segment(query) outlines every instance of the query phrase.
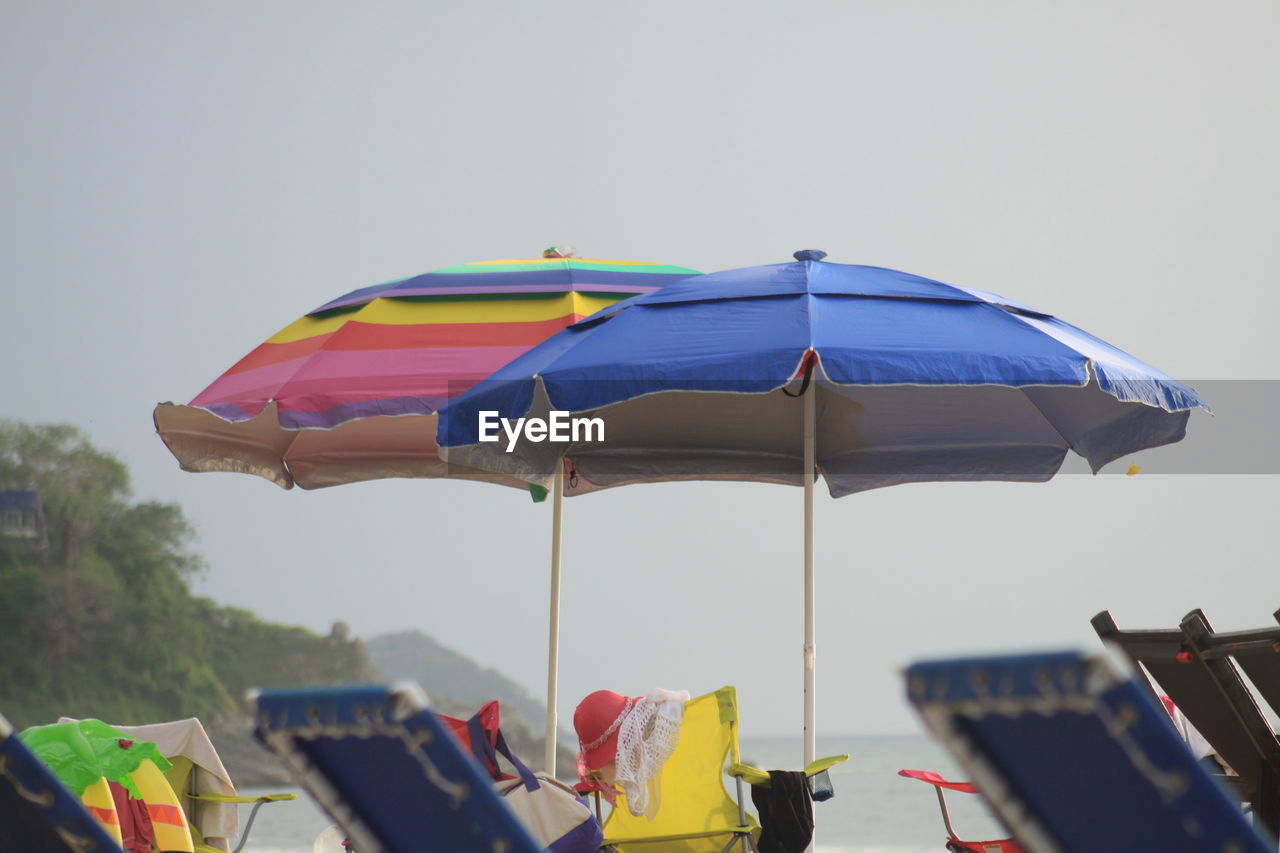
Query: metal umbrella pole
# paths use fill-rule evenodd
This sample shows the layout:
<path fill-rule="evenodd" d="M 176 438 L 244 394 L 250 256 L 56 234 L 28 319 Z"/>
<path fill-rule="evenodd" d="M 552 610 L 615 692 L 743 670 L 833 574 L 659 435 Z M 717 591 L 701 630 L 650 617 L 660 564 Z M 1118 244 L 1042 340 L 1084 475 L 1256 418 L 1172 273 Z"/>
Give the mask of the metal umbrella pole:
<path fill-rule="evenodd" d="M 557 735 L 558 653 L 559 639 L 561 563 L 561 549 L 563 522 L 563 459 L 557 466 L 553 491 L 553 512 L 551 546 L 551 567 L 547 694 L 547 708 L 545 724 L 545 738 L 544 765 L 547 773 L 554 778 L 556 771 Z"/>
<path fill-rule="evenodd" d="M 803 760 L 805 767 L 816 759 L 816 703 L 815 699 L 816 675 L 815 589 L 813 559 L 813 500 L 815 480 L 815 458 L 816 386 L 811 386 L 803 397 L 804 415 L 804 639 L 803 653 L 804 673 L 804 729 Z"/>
<path fill-rule="evenodd" d="M 804 663 L 804 723 L 803 766 L 807 766 L 816 759 L 816 654 L 815 591 L 813 557 L 813 502 L 816 461 L 816 386 L 811 385 L 807 393 L 803 395 L 804 419 L 804 607 L 805 617 L 803 659 Z M 809 853 L 814 849 L 812 841 L 806 849 Z"/>

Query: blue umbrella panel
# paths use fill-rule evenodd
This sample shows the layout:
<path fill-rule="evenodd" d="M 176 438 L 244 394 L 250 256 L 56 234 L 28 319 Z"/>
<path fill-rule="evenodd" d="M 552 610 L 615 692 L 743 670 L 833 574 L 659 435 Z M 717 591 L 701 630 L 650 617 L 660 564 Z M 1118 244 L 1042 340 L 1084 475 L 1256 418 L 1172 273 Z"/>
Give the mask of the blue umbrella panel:
<path fill-rule="evenodd" d="M 1094 471 L 1122 456 L 1182 439 L 1191 408 L 1205 405 L 1192 389 L 1073 325 L 1000 296 L 877 267 L 834 264 L 806 257 L 791 263 L 695 276 L 624 302 L 575 324 L 506 366 L 443 410 L 437 436 L 444 458 L 549 485 L 562 457 L 571 461 L 574 475 L 566 494 L 631 483 L 692 479 L 727 479 L 801 484 L 804 446 L 802 393 L 814 392 L 816 464 L 833 497 L 905 482 L 964 480 L 1044 481 L 1056 474 L 1070 450 L 1082 456 Z M 563 442 L 512 432 L 517 424 L 552 420 L 556 411 Z"/>

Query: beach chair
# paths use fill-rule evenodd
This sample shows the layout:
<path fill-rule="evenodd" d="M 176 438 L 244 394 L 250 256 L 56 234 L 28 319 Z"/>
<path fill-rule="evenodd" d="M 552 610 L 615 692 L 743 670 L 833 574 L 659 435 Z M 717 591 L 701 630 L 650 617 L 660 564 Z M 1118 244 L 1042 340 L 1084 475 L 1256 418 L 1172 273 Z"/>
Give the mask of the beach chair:
<path fill-rule="evenodd" d="M 949 781 L 933 771 L 903 769 L 898 772 L 900 776 L 922 781 L 934 787 L 948 837 L 945 843 L 945 848 L 952 853 L 1025 853 L 1024 848 L 1011 838 L 979 841 L 969 841 L 961 840 L 953 828 L 943 792 L 944 788 L 960 792 L 976 794 L 978 790 L 974 783 Z"/>
<path fill-rule="evenodd" d="M 728 686 L 686 702 L 678 746 L 662 766 L 660 785 L 661 806 L 652 818 L 632 816 L 621 793 L 604 823 L 603 849 L 626 853 L 724 853 L 738 845 L 742 851 L 754 850 L 761 831 L 757 819 L 747 812 L 743 800 L 743 783 L 764 786 L 770 784 L 769 772 L 742 763 L 738 738 L 739 717 L 736 688 Z M 849 757 L 845 755 L 817 760 L 804 771 L 810 777 Z M 735 779 L 736 796 L 731 797 L 725 785 L 726 773 Z"/>
<path fill-rule="evenodd" d="M 1254 816 L 1273 840 L 1280 831 L 1280 742 L 1229 657 L 1202 657 L 1196 653 L 1187 634 L 1181 627 L 1169 630 L 1120 630 L 1108 612 L 1102 611 L 1091 620 L 1098 635 L 1147 672 L 1237 775 L 1228 780 L 1242 799 L 1253 804 Z"/>
<path fill-rule="evenodd" d="M 1237 803 L 1203 770 L 1169 724 L 1168 715 L 1137 680 L 1120 674 L 1109 659 L 1066 652 L 916 663 L 907 669 L 908 696 L 927 726 L 971 778 L 1012 836 L 1029 852 L 1102 853 L 1235 851 L 1241 853 L 1275 851 L 1247 822 Z"/>
<path fill-rule="evenodd" d="M 0 715 L 0 853 L 121 853 L 121 848 L 85 807 L 22 742 L 6 719 Z"/>
<path fill-rule="evenodd" d="M 413 683 L 394 686 L 331 687 L 265 691 L 256 697 L 256 736 L 271 751 L 280 757 L 299 783 L 342 828 L 359 853 L 477 853 L 540 853 L 541 849 L 494 790 L 492 782 L 445 725 L 429 709 L 426 694 Z"/>
<path fill-rule="evenodd" d="M 196 717 L 181 720 L 132 726 L 111 725 L 121 732 L 155 744 L 159 752 L 173 765 L 163 775 L 176 794 L 185 814 L 195 853 L 240 853 L 246 844 L 259 811 L 265 804 L 297 800 L 294 793 L 275 793 L 250 797 L 238 795 L 231 779 L 201 722 Z M 239 827 L 238 805 L 253 805 L 242 832 Z M 73 718 L 61 717 L 58 722 L 74 722 Z"/>
<path fill-rule="evenodd" d="M 1188 643 L 1200 658 L 1207 662 L 1229 657 L 1253 684 L 1262 698 L 1276 714 L 1280 714 L 1280 626 L 1252 630 L 1228 632 L 1214 632 L 1203 612 L 1197 609 L 1191 612 L 1182 620 L 1181 627 Z M 1280 610 L 1275 617 L 1280 621 Z"/>
<path fill-rule="evenodd" d="M 457 718 L 441 714 L 436 715 L 454 735 L 465 750 L 481 763 L 492 780 L 502 781 L 514 778 L 509 774 L 503 773 L 497 761 L 497 747 L 501 737 L 500 718 L 500 704 L 496 699 L 484 704 L 474 715 L 467 719 Z"/>

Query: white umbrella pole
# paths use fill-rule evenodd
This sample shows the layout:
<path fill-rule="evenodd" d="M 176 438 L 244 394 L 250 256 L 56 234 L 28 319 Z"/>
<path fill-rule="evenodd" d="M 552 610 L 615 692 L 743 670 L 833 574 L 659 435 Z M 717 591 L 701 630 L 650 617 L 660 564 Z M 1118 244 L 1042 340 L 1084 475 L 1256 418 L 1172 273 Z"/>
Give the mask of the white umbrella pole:
<path fill-rule="evenodd" d="M 812 385 L 804 396 L 804 610 L 805 614 L 804 639 L 804 736 L 803 753 L 805 767 L 816 758 L 816 710 L 815 694 L 816 680 L 815 603 L 813 553 L 813 498 L 816 462 L 815 457 L 816 385 Z"/>
<path fill-rule="evenodd" d="M 551 580 L 548 657 L 547 706 L 545 725 L 545 739 L 544 766 L 548 774 L 554 778 L 556 770 L 557 732 L 558 653 L 559 639 L 561 555 L 563 488 L 563 460 L 557 464 L 553 494 L 552 539 L 551 550 Z"/>

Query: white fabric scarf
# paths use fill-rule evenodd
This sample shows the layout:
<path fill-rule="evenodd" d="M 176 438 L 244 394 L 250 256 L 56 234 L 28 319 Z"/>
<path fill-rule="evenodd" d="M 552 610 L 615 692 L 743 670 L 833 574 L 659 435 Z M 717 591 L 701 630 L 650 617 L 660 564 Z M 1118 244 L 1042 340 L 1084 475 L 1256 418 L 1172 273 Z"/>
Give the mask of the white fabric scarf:
<path fill-rule="evenodd" d="M 645 815 L 651 819 L 660 806 L 659 784 L 662 765 L 676 748 L 686 702 L 690 699 L 689 691 L 671 691 L 655 688 L 638 701 L 619 727 L 616 760 L 616 780 L 625 792 L 628 809 L 635 816 Z"/>

